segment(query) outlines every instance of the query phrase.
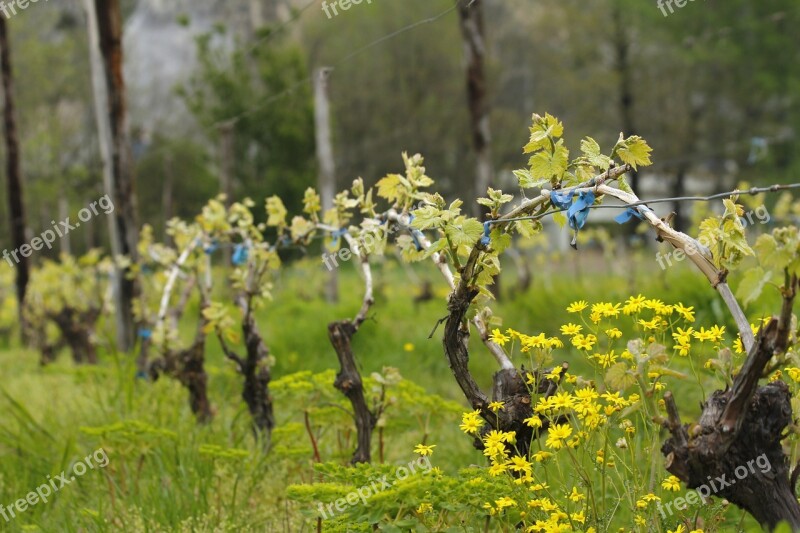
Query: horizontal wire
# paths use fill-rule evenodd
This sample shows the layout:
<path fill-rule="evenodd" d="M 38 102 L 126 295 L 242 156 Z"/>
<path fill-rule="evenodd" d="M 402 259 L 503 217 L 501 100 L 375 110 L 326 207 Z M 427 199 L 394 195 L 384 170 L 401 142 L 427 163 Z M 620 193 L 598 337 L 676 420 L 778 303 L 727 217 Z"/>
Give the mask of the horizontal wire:
<path fill-rule="evenodd" d="M 791 184 L 778 184 L 767 187 L 755 187 L 744 190 L 735 190 L 707 196 L 693 196 L 679 197 L 659 198 L 648 200 L 641 200 L 637 202 L 629 204 L 609 205 L 595 205 L 589 206 L 589 209 L 626 209 L 641 206 L 647 207 L 647 204 L 654 204 L 678 202 L 693 202 L 712 201 L 718 199 L 722 199 L 737 195 L 755 195 L 763 193 L 771 193 L 800 188 L 800 183 L 795 183 Z M 554 214 L 569 211 L 561 208 L 537 215 L 507 219 L 504 218 L 486 221 L 485 224 L 494 224 L 528 220 L 539 220 Z"/>

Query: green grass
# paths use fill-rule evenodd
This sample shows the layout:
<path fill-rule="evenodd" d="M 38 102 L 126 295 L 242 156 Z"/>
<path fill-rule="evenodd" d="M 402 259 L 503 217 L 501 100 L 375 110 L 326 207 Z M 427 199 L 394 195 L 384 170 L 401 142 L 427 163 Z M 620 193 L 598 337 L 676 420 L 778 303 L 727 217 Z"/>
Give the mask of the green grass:
<path fill-rule="evenodd" d="M 347 406 L 335 390 L 294 395 L 285 391 L 276 394 L 276 452 L 264 457 L 251 436 L 247 412 L 240 398 L 240 380 L 222 354 L 215 339 L 210 339 L 207 349 L 210 395 L 216 413 L 212 423 L 199 427 L 192 418 L 184 389 L 166 376 L 155 383 L 135 379 L 132 357 L 104 353 L 99 367 L 74 368 L 65 352 L 53 366 L 41 368 L 36 353 L 14 346 L 0 353 L 0 504 L 8 506 L 68 466 L 102 446 L 111 461 L 105 469 L 92 470 L 55 494 L 49 503 L 39 503 L 10 522 L 0 519 L 0 529 L 12 531 L 300 531 L 302 510 L 284 497 L 287 484 L 312 482 L 311 445 L 303 424 L 308 398 L 325 399 Z M 525 294 L 514 294 L 514 276 L 503 279 L 506 296 L 494 307 L 504 326 L 527 332 L 556 334 L 560 325 L 570 320 L 564 308 L 573 300 L 620 301 L 635 293 L 696 306 L 698 324 L 729 323 L 716 293 L 687 264 L 652 274 L 652 261 L 627 259 L 612 270 L 601 258 L 586 253 L 567 255 L 559 264 L 535 264 L 534 283 Z M 438 298 L 415 306 L 413 299 L 420 287 L 401 266 L 390 260 L 375 268 L 377 300 L 369 319 L 354 339 L 353 347 L 364 377 L 387 366 L 396 367 L 404 377 L 431 393 L 466 407 L 443 354 L 440 330 L 428 338 L 437 322 L 446 315 L 445 288 L 436 270 L 421 264 L 412 276 L 433 282 Z M 360 304 L 362 287 L 350 264 L 341 269 L 340 304 L 328 305 L 321 298 L 324 281 L 318 262 L 312 261 L 285 269 L 276 283 L 275 300 L 259 313 L 259 321 L 276 362 L 272 373 L 276 381 L 303 370 L 317 373 L 336 368 L 336 358 L 327 338 L 326 323 L 353 316 Z M 483 460 L 458 430 L 459 415 L 451 407 L 420 414 L 421 406 L 394 405 L 390 410 L 384 436 L 386 462 L 408 463 L 413 445 L 425 439 L 448 451 L 435 457 L 434 464 L 449 472 Z M 318 435 L 322 459 L 345 462 L 355 439 L 346 417 L 323 406 L 313 410 L 312 426 Z M 483 390 L 489 390 L 495 362 L 473 337 L 471 367 Z M 701 395 L 695 383 L 673 383 L 684 416 L 696 416 Z M 561 352 L 577 373 L 588 367 L 578 354 L 565 349 Z M 752 316 L 775 307 L 775 297 L 767 296 L 752 310 Z M 189 338 L 194 326 L 187 318 L 181 332 Z M 196 316 L 196 307 L 188 309 L 186 317 Z M 223 450 L 242 450 L 227 455 Z"/>

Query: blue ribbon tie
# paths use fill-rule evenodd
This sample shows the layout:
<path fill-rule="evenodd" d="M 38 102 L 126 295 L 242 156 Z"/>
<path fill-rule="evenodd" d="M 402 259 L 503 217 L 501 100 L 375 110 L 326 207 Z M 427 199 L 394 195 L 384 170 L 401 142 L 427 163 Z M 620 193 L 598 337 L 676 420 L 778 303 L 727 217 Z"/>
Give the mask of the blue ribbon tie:
<path fill-rule="evenodd" d="M 235 266 L 240 266 L 246 263 L 248 258 L 248 248 L 243 244 L 237 244 L 234 249 L 232 257 L 232 261 Z"/>

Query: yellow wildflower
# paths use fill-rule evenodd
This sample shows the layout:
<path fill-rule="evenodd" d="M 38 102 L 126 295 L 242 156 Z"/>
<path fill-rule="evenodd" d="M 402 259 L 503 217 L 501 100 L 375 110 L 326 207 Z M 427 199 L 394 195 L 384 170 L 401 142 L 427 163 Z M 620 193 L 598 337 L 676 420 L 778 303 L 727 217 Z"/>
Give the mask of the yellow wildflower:
<path fill-rule="evenodd" d="M 479 416 L 481 411 L 477 410 L 475 411 L 462 414 L 462 423 L 459 428 L 464 432 L 468 434 L 472 434 L 477 433 L 480 428 L 484 425 L 484 420 Z"/>
<path fill-rule="evenodd" d="M 576 503 L 578 503 L 586 498 L 585 494 L 582 493 L 577 490 L 577 487 L 573 487 L 569 497 L 570 500 Z"/>
<path fill-rule="evenodd" d="M 489 403 L 488 408 L 491 410 L 496 413 L 501 409 L 504 407 L 504 402 L 492 401 L 494 402 Z"/>
<path fill-rule="evenodd" d="M 489 340 L 499 345 L 499 346 L 503 346 L 511 339 L 507 336 L 502 333 L 499 329 L 495 328 L 489 338 Z"/>
<path fill-rule="evenodd" d="M 564 441 L 570 437 L 572 433 L 572 428 L 567 424 L 557 424 L 549 430 L 546 445 L 550 448 L 558 450 L 564 447 Z"/>
<path fill-rule="evenodd" d="M 429 456 L 433 454 L 433 449 L 437 445 L 429 445 L 419 444 L 414 447 L 414 452 L 422 456 Z"/>
<path fill-rule="evenodd" d="M 672 475 L 663 481 L 661 485 L 665 490 L 669 490 L 677 493 L 680 489 L 680 480 L 676 476 Z"/>
<path fill-rule="evenodd" d="M 582 311 L 588 307 L 588 303 L 584 300 L 580 300 L 572 303 L 566 310 L 570 313 L 578 313 Z"/>
<path fill-rule="evenodd" d="M 583 326 L 574 324 L 573 323 L 569 323 L 561 326 L 560 330 L 563 335 L 569 336 L 573 336 L 579 334 L 583 330 Z"/>
<path fill-rule="evenodd" d="M 695 318 L 694 307 L 684 307 L 682 303 L 677 303 L 679 304 L 674 305 L 674 310 L 678 313 L 688 322 L 694 322 Z"/>

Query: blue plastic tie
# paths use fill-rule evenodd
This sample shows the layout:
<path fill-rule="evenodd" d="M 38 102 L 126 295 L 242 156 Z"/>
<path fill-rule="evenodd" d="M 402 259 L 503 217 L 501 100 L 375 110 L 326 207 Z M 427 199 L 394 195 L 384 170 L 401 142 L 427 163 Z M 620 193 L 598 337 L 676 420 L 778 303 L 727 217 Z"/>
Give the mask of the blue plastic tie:
<path fill-rule="evenodd" d="M 551 203 L 556 207 L 563 210 L 568 210 L 572 205 L 572 199 L 574 195 L 574 190 L 570 190 L 569 192 L 562 192 L 553 190 L 555 191 L 551 191 L 550 196 Z"/>
<path fill-rule="evenodd" d="M 232 257 L 232 263 L 237 266 L 240 266 L 246 263 L 248 258 L 249 252 L 247 246 L 243 244 L 237 244 L 234 249 Z"/>
<path fill-rule="evenodd" d="M 215 238 L 213 241 L 204 247 L 204 251 L 207 255 L 211 255 L 212 254 L 218 249 L 219 249 L 219 243 Z"/>
<path fill-rule="evenodd" d="M 147 380 L 149 377 L 146 371 L 140 370 L 136 372 L 136 378 L 139 379 Z"/>
<path fill-rule="evenodd" d="M 615 217 L 615 221 L 619 224 L 624 224 L 628 222 L 634 218 L 634 217 L 640 220 L 644 220 L 643 215 L 636 209 L 629 207 L 622 213 Z"/>
<path fill-rule="evenodd" d="M 140 328 L 138 332 L 139 337 L 146 340 L 151 338 L 152 336 L 152 332 L 150 329 L 146 328 Z"/>
<path fill-rule="evenodd" d="M 568 218 L 570 227 L 575 230 L 579 230 L 583 228 L 588 218 L 591 207 L 595 201 L 595 194 L 591 191 L 580 192 L 578 199 L 568 208 Z"/>
<path fill-rule="evenodd" d="M 492 221 L 488 221 L 483 224 L 484 226 L 484 231 L 483 235 L 480 240 L 481 245 L 485 246 L 489 246 L 491 243 L 491 239 L 490 235 L 491 231 L 491 225 Z"/>
<path fill-rule="evenodd" d="M 417 237 L 418 230 L 411 230 L 411 236 L 412 240 L 414 243 L 418 252 L 424 250 L 424 249 Z"/>
<path fill-rule="evenodd" d="M 338 245 L 339 239 L 339 238 L 343 236 L 348 232 L 346 228 L 342 228 L 340 229 L 335 231 L 331 233 L 332 239 L 333 237 L 332 242 L 334 246 Z"/>

